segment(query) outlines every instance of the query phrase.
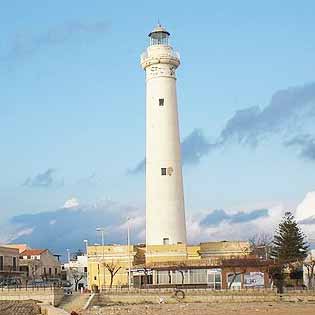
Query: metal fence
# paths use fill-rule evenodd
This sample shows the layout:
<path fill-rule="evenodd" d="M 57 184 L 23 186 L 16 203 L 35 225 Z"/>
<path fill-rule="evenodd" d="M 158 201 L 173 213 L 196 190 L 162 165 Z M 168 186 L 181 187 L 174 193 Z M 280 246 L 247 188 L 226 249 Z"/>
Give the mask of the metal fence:
<path fill-rule="evenodd" d="M 59 285 L 50 284 L 46 284 L 44 285 L 22 285 L 16 286 L 10 285 L 4 286 L 0 286 L 0 291 L 21 291 L 30 290 L 34 291 L 37 290 L 37 291 L 41 290 L 45 291 L 46 290 L 53 290 L 59 288 L 63 288 L 63 287 Z"/>

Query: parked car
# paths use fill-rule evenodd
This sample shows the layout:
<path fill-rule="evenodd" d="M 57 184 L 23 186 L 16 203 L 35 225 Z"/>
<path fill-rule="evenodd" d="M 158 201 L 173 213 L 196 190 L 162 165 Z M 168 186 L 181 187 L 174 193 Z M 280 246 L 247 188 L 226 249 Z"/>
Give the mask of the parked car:
<path fill-rule="evenodd" d="M 49 278 L 45 281 L 47 282 L 49 286 L 61 286 L 61 280 L 58 278 Z"/>
<path fill-rule="evenodd" d="M 29 282 L 28 281 L 28 286 L 31 287 L 53 287 L 51 286 L 61 287 L 61 280 L 57 278 L 52 278 L 50 279 L 36 279 Z"/>
<path fill-rule="evenodd" d="M 36 280 L 29 281 L 27 284 L 28 287 L 44 287 L 48 286 L 47 282 L 41 279 L 34 279 Z"/>
<path fill-rule="evenodd" d="M 7 279 L 2 279 L 0 282 L 0 287 L 3 288 L 14 288 L 21 287 L 22 283 L 20 279 L 18 278 L 5 278 Z"/>
<path fill-rule="evenodd" d="M 73 289 L 73 285 L 70 281 L 66 280 L 62 281 L 61 282 L 61 286 L 63 287 L 65 295 L 66 294 L 72 294 L 73 290 L 71 289 Z"/>

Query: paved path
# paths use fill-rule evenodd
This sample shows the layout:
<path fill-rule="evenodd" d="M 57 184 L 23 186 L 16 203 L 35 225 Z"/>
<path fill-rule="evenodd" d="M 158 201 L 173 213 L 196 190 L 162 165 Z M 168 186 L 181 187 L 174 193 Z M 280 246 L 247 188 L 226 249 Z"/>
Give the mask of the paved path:
<path fill-rule="evenodd" d="M 73 293 L 72 295 L 66 295 L 61 303 L 58 307 L 63 309 L 68 312 L 71 313 L 71 311 L 75 311 L 78 312 L 82 310 L 86 303 L 90 295 L 88 294 Z"/>

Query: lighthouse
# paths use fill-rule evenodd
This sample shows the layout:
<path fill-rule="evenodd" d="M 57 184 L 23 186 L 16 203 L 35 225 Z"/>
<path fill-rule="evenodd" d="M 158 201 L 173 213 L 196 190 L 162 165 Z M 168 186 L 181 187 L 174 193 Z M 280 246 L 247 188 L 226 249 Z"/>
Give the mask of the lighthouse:
<path fill-rule="evenodd" d="M 179 54 L 173 50 L 169 43 L 170 33 L 159 24 L 149 35 L 149 45 L 146 50 L 141 56 L 141 66 L 145 70 L 146 80 L 146 245 L 161 245 L 186 244 L 186 229 L 184 199 L 180 144 L 178 113 L 176 86 L 176 70 L 180 64 Z"/>

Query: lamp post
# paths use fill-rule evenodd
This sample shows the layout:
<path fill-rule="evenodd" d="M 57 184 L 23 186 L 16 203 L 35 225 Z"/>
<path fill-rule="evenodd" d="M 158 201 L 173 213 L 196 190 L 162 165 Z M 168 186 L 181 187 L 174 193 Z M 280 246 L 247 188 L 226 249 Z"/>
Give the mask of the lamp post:
<path fill-rule="evenodd" d="M 104 256 L 104 238 L 105 228 L 103 227 L 100 227 L 96 228 L 97 233 L 98 232 L 101 232 L 102 244 L 102 256 L 103 272 L 103 284 L 105 287 L 105 270 L 104 259 L 105 261 Z"/>
<path fill-rule="evenodd" d="M 127 240 L 128 256 L 128 287 L 130 291 L 131 285 L 131 267 L 130 250 L 130 219 L 128 216 L 127 221 Z"/>
<path fill-rule="evenodd" d="M 67 248 L 66 250 L 67 252 L 67 256 L 68 262 L 70 265 L 70 249 Z"/>

